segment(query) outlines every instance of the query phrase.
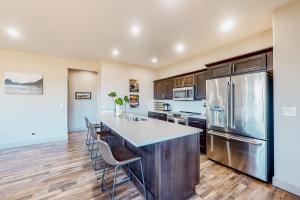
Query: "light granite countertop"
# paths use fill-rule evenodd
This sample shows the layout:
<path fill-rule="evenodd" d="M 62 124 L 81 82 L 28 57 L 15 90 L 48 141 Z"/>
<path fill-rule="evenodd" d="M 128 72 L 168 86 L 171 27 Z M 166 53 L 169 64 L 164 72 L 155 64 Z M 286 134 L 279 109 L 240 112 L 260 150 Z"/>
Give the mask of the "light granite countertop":
<path fill-rule="evenodd" d="M 174 139 L 181 137 L 199 133 L 203 131 L 202 129 L 195 128 L 174 123 L 171 123 L 164 121 L 149 118 L 142 116 L 138 116 L 147 120 L 143 121 L 135 121 L 129 118 L 121 117 L 116 117 L 112 111 L 102 111 L 100 114 L 100 120 L 107 126 L 112 130 L 118 134 L 123 138 L 135 146 L 139 147 L 152 144 Z M 127 114 L 130 116 L 137 116 L 135 115 Z"/>

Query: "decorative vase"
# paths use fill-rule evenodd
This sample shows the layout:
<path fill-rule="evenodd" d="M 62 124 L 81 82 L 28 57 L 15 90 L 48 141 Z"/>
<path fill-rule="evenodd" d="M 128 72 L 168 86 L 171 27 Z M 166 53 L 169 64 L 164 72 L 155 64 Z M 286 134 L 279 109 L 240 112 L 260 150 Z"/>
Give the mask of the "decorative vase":
<path fill-rule="evenodd" d="M 122 106 L 118 105 L 116 105 L 116 116 L 120 117 L 121 115 L 122 117 L 123 111 Z"/>
<path fill-rule="evenodd" d="M 124 105 L 124 113 L 123 111 L 125 118 L 127 118 L 126 105 L 125 103 Z"/>

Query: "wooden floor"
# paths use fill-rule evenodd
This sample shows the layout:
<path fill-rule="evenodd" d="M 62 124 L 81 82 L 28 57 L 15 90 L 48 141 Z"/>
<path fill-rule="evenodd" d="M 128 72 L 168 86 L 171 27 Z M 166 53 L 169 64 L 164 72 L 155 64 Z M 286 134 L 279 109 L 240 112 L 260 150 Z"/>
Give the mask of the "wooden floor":
<path fill-rule="evenodd" d="M 0 200 L 12 199 L 16 200 L 35 199 L 63 199 L 74 200 L 97 199 L 108 199 L 108 195 L 100 191 L 100 171 L 96 172 L 93 170 L 91 161 L 84 140 L 86 136 L 82 133 L 73 133 L 69 135 L 69 142 L 59 142 L 48 144 L 34 145 L 27 147 L 4 150 L 0 151 Z M 197 196 L 193 199 L 198 200 L 206 199 L 210 200 L 229 199 L 270 200 L 272 199 L 293 200 L 300 200 L 300 198 L 284 191 L 263 183 L 245 175 L 208 160 L 204 155 L 200 157 L 201 162 L 200 166 L 201 170 L 200 184 L 196 187 Z M 116 191 L 117 195 L 117 199 L 143 199 L 132 182 L 122 186 Z M 120 173 L 119 179 L 124 178 L 124 174 Z"/>

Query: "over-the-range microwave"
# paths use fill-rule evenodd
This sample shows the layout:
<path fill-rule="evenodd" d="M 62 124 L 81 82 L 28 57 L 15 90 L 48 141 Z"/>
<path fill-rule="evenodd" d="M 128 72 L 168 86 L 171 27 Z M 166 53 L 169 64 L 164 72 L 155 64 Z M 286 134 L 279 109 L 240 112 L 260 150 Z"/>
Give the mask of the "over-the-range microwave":
<path fill-rule="evenodd" d="M 174 88 L 173 91 L 173 100 L 184 101 L 190 101 L 194 100 L 194 87 L 184 87 L 180 88 Z"/>

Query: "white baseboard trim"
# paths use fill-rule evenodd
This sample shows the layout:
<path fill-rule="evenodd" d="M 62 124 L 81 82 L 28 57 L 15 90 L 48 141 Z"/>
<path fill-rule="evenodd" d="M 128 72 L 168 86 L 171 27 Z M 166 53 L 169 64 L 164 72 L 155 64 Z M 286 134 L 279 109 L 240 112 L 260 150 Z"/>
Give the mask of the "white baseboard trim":
<path fill-rule="evenodd" d="M 300 187 L 295 186 L 290 184 L 286 182 L 276 178 L 277 177 L 273 177 L 272 182 L 273 185 L 287 191 L 297 195 L 300 196 Z"/>
<path fill-rule="evenodd" d="M 12 148 L 17 147 L 29 146 L 30 145 L 41 144 L 54 142 L 63 141 L 67 141 L 68 139 L 68 135 L 66 135 L 62 137 L 50 138 L 38 140 L 28 141 L 20 143 L 14 143 L 4 144 L 0 144 L 0 150 Z"/>

